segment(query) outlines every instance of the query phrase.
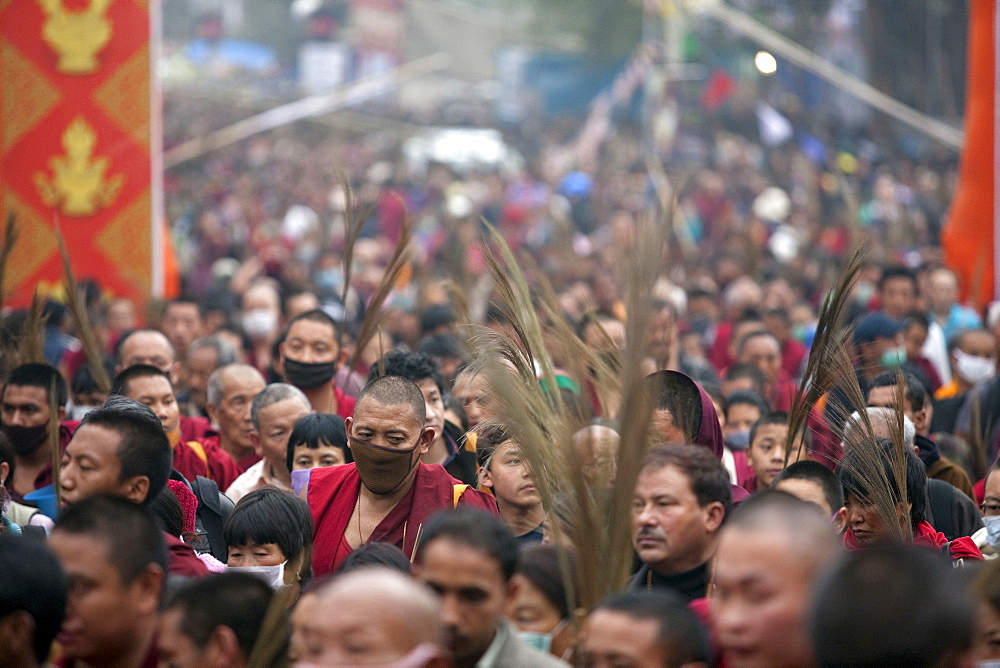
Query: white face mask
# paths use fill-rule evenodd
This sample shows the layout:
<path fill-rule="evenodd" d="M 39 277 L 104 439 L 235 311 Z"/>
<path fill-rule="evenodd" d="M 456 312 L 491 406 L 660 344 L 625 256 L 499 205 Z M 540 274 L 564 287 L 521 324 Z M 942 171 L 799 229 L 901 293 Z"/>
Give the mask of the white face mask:
<path fill-rule="evenodd" d="M 97 408 L 96 406 L 82 405 L 75 405 L 71 408 L 70 419 L 73 420 L 82 420 L 85 415 Z"/>
<path fill-rule="evenodd" d="M 564 619 L 548 633 L 544 633 L 527 631 L 517 631 L 517 634 L 525 644 L 547 654 L 551 652 L 553 638 L 561 632 L 569 622 L 569 619 Z"/>
<path fill-rule="evenodd" d="M 226 571 L 233 572 L 240 572 L 249 574 L 259 578 L 274 589 L 276 589 L 284 585 L 284 570 L 286 561 L 274 566 L 260 566 L 228 567 Z"/>
<path fill-rule="evenodd" d="M 987 532 L 987 542 L 995 548 L 1000 547 L 1000 516 L 983 516 L 982 519 Z"/>
<path fill-rule="evenodd" d="M 974 385 L 992 379 L 996 374 L 996 361 L 992 358 L 982 357 L 965 353 L 961 350 L 956 348 L 953 352 L 955 357 L 957 373 L 967 382 Z"/>
<path fill-rule="evenodd" d="M 241 325 L 245 333 L 251 338 L 263 338 L 269 336 L 277 331 L 278 323 L 278 316 L 274 311 L 264 308 L 259 308 L 242 313 L 241 318 Z"/>

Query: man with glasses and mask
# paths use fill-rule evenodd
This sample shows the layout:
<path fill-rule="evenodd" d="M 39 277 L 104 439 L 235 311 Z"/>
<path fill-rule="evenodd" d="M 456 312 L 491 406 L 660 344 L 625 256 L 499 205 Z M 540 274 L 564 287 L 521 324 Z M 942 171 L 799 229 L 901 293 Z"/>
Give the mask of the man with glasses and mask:
<path fill-rule="evenodd" d="M 412 381 L 396 376 L 384 376 L 373 380 L 359 394 L 353 416 L 345 419 L 349 445 L 355 461 L 351 464 L 310 470 L 301 494 L 308 503 L 313 517 L 315 534 L 313 569 L 317 577 L 333 572 L 351 551 L 370 542 L 386 542 L 400 547 L 407 556 L 412 555 L 423 525 L 433 512 L 461 505 L 481 508 L 494 515 L 498 513 L 496 503 L 490 496 L 472 489 L 453 478 L 439 465 L 429 465 L 419 462 L 435 437 L 434 427 L 425 426 L 425 402 L 421 391 Z"/>
<path fill-rule="evenodd" d="M 980 506 L 984 527 L 975 532 L 971 537 L 987 560 L 995 559 L 1000 553 L 1000 459 L 992 465 L 986 476 L 983 502 Z"/>

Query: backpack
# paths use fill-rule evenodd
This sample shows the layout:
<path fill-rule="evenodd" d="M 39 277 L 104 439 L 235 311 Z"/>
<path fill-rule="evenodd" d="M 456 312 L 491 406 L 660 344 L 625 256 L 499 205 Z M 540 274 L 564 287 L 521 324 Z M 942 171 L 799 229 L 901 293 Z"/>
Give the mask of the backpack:
<path fill-rule="evenodd" d="M 227 563 L 227 550 L 223 534 L 223 525 L 234 507 L 233 502 L 220 491 L 216 482 L 198 475 L 190 484 L 191 488 L 198 500 L 198 507 L 196 515 L 196 529 L 205 534 L 208 542 L 208 552 L 222 563 Z"/>

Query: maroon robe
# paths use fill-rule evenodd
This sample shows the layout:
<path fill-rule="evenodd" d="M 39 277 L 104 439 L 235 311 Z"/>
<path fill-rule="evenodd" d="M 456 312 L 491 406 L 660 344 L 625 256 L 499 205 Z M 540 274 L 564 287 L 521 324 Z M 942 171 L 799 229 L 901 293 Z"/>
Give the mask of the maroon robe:
<path fill-rule="evenodd" d="M 307 489 L 307 499 L 314 525 L 313 568 L 314 576 L 319 577 L 336 570 L 346 553 L 341 547 L 351 517 L 357 505 L 361 481 L 354 463 L 337 466 L 312 469 Z M 408 556 L 412 556 L 421 527 L 434 512 L 455 508 L 455 486 L 463 483 L 448 474 L 442 466 L 418 463 L 412 487 L 375 529 L 367 542 L 383 542 L 396 545 Z M 493 515 L 499 515 L 495 500 L 491 496 L 471 488 L 466 488 L 457 505 L 479 508 Z"/>

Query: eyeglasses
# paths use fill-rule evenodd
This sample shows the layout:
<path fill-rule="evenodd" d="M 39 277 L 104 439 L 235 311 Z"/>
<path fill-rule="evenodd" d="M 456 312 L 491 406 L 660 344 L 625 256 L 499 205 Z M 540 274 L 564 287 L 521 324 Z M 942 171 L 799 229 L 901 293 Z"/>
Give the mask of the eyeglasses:
<path fill-rule="evenodd" d="M 983 503 L 980 507 L 981 511 L 986 515 L 1000 515 L 1000 503 Z"/>

